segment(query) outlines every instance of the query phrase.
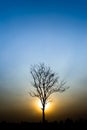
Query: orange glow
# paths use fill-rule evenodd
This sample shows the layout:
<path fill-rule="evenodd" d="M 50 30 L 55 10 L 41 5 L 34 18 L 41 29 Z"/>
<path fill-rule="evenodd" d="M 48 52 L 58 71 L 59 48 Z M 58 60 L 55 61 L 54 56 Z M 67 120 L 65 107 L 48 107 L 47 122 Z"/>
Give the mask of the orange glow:
<path fill-rule="evenodd" d="M 36 99 L 35 101 L 34 99 L 34 105 L 36 109 L 39 113 L 42 113 L 42 105 L 40 100 Z M 50 102 L 46 104 L 45 107 L 45 112 L 48 113 L 50 112 L 52 108 L 52 104 L 50 104 Z M 32 103 L 33 105 L 33 100 Z"/>
<path fill-rule="evenodd" d="M 45 110 L 49 110 L 50 104 L 48 102 L 45 106 Z M 41 110 L 42 108 L 42 106 L 41 101 L 38 101 L 38 106 Z"/>

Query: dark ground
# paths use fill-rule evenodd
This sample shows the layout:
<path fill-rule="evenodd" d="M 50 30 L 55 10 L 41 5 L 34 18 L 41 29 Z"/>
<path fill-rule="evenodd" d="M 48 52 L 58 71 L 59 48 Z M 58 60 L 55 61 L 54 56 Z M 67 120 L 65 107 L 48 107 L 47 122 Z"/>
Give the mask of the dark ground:
<path fill-rule="evenodd" d="M 8 130 L 11 129 L 11 130 L 16 129 L 24 129 L 24 130 L 28 129 L 29 130 L 29 129 L 34 130 L 32 129 L 36 130 L 34 129 L 39 130 L 40 128 L 40 130 L 44 129 L 48 129 L 49 130 L 49 129 L 58 130 L 56 129 L 61 130 L 66 130 L 64 129 L 69 130 L 67 129 L 72 130 L 77 129 L 77 130 L 81 129 L 82 130 L 87 130 L 87 120 L 82 120 L 82 119 L 75 121 L 73 121 L 69 119 L 67 119 L 67 120 L 63 122 L 63 121 L 58 122 L 54 121 L 55 122 L 48 122 L 50 123 L 46 122 L 45 124 L 39 123 L 33 123 L 35 122 L 31 123 L 27 122 L 15 123 L 10 123 L 4 122 L 4 121 L 0 123 L 0 130 L 5 129 L 5 130 L 8 129 Z"/>

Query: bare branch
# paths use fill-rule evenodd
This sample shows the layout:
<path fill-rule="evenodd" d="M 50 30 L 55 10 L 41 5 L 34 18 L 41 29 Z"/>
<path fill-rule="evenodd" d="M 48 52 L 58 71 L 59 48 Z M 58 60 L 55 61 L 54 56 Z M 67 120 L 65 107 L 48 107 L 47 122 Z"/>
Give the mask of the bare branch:
<path fill-rule="evenodd" d="M 29 91 L 30 96 L 34 97 L 38 97 L 39 99 L 39 94 L 34 93 L 36 92 L 31 91 L 30 93 Z"/>
<path fill-rule="evenodd" d="M 48 101 L 49 103 L 49 98 L 51 95 L 52 94 L 58 92 L 62 93 L 63 92 L 70 87 L 65 86 L 66 82 L 63 80 L 59 82 L 59 78 L 50 68 L 50 67 L 45 66 L 43 63 L 41 64 L 32 66 L 31 68 L 31 72 L 30 70 L 33 80 L 33 84 L 32 84 L 35 89 L 35 92 L 30 92 L 29 94 L 33 97 L 38 97 L 40 100 L 43 106 L 43 108 Z"/>

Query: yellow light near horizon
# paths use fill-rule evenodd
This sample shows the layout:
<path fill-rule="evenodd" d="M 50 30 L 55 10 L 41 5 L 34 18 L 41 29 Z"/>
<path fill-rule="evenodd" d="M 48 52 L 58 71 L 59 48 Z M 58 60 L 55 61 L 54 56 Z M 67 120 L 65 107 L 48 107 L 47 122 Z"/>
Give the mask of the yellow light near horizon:
<path fill-rule="evenodd" d="M 45 110 L 49 110 L 49 108 L 50 104 L 48 102 L 45 106 Z M 43 108 L 40 100 L 39 99 L 38 104 L 39 108 L 42 109 Z"/>

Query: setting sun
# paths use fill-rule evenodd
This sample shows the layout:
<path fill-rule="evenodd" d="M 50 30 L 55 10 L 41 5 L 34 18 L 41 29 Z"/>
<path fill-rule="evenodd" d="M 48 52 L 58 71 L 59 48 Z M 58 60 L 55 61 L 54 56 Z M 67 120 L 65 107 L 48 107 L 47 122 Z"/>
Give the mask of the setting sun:
<path fill-rule="evenodd" d="M 48 102 L 45 106 L 45 110 L 48 110 L 50 106 L 50 104 Z M 42 106 L 41 101 L 38 101 L 38 106 L 41 110 L 42 108 Z"/>

